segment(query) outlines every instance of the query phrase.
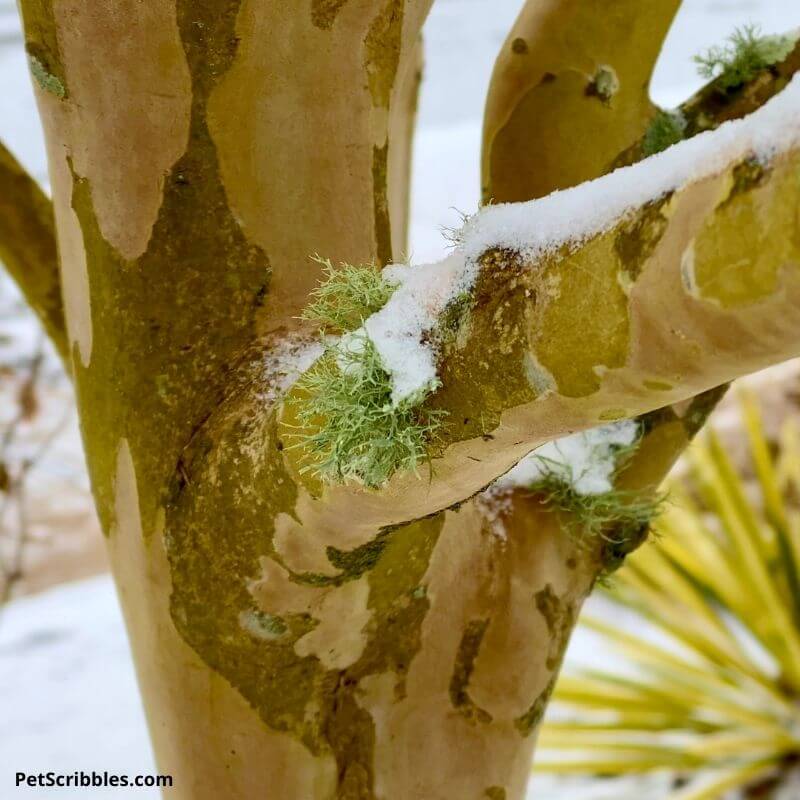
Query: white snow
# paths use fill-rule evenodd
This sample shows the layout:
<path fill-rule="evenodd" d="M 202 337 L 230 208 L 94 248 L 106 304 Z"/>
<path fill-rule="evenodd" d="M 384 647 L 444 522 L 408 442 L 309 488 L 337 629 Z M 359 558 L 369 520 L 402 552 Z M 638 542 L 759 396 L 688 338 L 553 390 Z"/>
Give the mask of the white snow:
<path fill-rule="evenodd" d="M 269 349 L 264 365 L 265 369 L 264 379 L 266 388 L 261 397 L 265 404 L 270 405 L 279 400 L 286 394 L 305 371 L 322 355 L 324 348 L 320 341 L 290 336 L 278 345 Z"/>
<path fill-rule="evenodd" d="M 563 482 L 580 495 L 600 495 L 613 490 L 613 478 L 617 463 L 618 449 L 633 445 L 639 434 L 639 425 L 633 420 L 624 420 L 573 434 L 543 445 L 524 458 L 490 488 L 489 492 L 504 492 L 519 488 L 527 488 L 548 477 L 554 477 Z"/>
<path fill-rule="evenodd" d="M 530 202 L 487 206 L 468 220 L 463 229 L 461 245 L 444 261 L 407 268 L 407 274 L 384 308 L 365 322 L 365 327 L 393 381 L 393 402 L 422 397 L 436 385 L 436 339 L 430 335 L 447 303 L 472 287 L 478 272 L 480 256 L 494 248 L 518 253 L 529 263 L 564 246 L 576 246 L 591 237 L 604 232 L 633 211 L 672 192 L 717 174 L 732 165 L 751 157 L 767 164 L 775 155 L 800 146 L 800 76 L 796 76 L 782 92 L 753 114 L 692 138 L 646 160 L 584 184 Z M 396 278 L 396 266 L 390 274 Z"/>
<path fill-rule="evenodd" d="M 758 110 L 742 119 L 727 122 L 715 130 L 695 136 L 643 161 L 577 187 L 554 193 L 542 199 L 524 203 L 488 206 L 469 220 L 465 228 L 463 250 L 466 263 L 471 264 L 485 252 L 494 248 L 511 250 L 533 260 L 566 244 L 577 244 L 610 228 L 632 211 L 671 192 L 717 174 L 733 164 L 751 157 L 766 164 L 775 156 L 800 145 L 800 74 L 779 94 Z"/>
<path fill-rule="evenodd" d="M 104 576 L 55 588 L 40 596 L 19 599 L 0 614 L 0 755 L 0 798 L 16 797 L 111 800 L 127 794 L 120 789 L 14 789 L 14 773 L 102 771 L 133 775 L 155 772 L 131 658 L 111 578 Z M 130 790 L 131 797 L 154 800 L 159 796 L 155 789 Z"/>
<path fill-rule="evenodd" d="M 360 358 L 367 348 L 369 340 L 362 327 L 341 336 L 335 346 L 335 361 L 342 375 L 356 375 L 362 372 L 363 362 Z"/>
<path fill-rule="evenodd" d="M 422 398 L 438 384 L 434 348 L 423 340 L 424 334 L 434 328 L 439 314 L 453 294 L 453 288 L 463 271 L 464 260 L 457 252 L 442 262 L 431 265 L 405 266 L 393 265 L 384 270 L 387 278 L 400 284 L 385 307 L 365 321 L 365 330 L 376 347 L 384 367 L 392 377 L 394 403 Z"/>

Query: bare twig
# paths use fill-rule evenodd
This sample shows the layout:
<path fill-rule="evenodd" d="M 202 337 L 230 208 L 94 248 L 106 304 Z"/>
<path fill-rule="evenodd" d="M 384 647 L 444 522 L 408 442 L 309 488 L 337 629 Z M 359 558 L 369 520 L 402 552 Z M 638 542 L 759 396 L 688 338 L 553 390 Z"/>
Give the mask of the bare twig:
<path fill-rule="evenodd" d="M 16 395 L 17 407 L 16 412 L 0 434 L 0 469 L 4 478 L 0 487 L 0 608 L 10 599 L 16 587 L 23 578 L 26 549 L 31 540 L 29 513 L 28 484 L 31 473 L 47 454 L 55 441 L 65 428 L 71 415 L 71 407 L 67 409 L 57 423 L 48 430 L 45 436 L 32 453 L 18 456 L 14 452 L 23 432 L 23 427 L 35 418 L 39 410 L 38 393 L 45 357 L 43 336 L 39 339 L 31 356 L 23 360 L 22 365 L 10 369 L 12 373 L 21 374 L 21 381 Z"/>

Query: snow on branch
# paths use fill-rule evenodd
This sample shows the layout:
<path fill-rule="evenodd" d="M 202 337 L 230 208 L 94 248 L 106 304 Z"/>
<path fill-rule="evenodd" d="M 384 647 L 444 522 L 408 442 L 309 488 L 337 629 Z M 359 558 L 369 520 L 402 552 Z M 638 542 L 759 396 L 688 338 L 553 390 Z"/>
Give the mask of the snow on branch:
<path fill-rule="evenodd" d="M 766 166 L 775 156 L 800 146 L 800 75 L 781 93 L 747 118 L 726 123 L 714 131 L 698 135 L 648 159 L 572 189 L 556 192 L 540 200 L 486 207 L 466 222 L 457 250 L 443 262 L 406 267 L 392 266 L 386 270 L 401 285 L 381 310 L 366 320 L 365 328 L 393 381 L 395 403 L 426 392 L 437 380 L 435 341 L 430 335 L 447 306 L 474 286 L 483 256 L 492 251 L 511 251 L 527 264 L 535 266 L 539 260 L 564 248 L 575 249 L 650 203 L 749 159 Z"/>
<path fill-rule="evenodd" d="M 431 476 L 431 507 L 440 508 L 482 489 L 542 443 L 685 400 L 737 377 L 800 354 L 800 251 L 797 173 L 800 150 L 800 77 L 757 111 L 592 182 L 531 202 L 486 207 L 466 222 L 452 255 L 437 264 L 387 266 L 380 284 L 364 296 L 361 276 L 346 275 L 347 326 L 326 324 L 327 331 L 342 337 L 290 392 L 287 420 L 294 420 L 292 453 L 300 468 L 335 484 L 353 481 L 377 489 L 399 472 L 424 468 Z M 399 461 L 392 456 L 398 430 L 409 436 Z M 371 392 L 342 390 L 368 380 Z M 453 472 L 459 473 L 459 487 L 444 484 Z M 376 311 L 371 299 L 378 288 L 383 305 Z"/>

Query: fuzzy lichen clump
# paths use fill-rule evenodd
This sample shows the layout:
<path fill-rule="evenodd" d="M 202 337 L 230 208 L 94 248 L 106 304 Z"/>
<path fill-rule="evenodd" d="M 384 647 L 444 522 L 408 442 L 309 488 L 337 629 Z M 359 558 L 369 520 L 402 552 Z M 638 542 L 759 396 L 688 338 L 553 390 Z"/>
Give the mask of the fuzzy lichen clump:
<path fill-rule="evenodd" d="M 355 339 L 345 336 L 340 349 L 347 351 L 338 361 L 334 351 L 327 360 L 337 369 L 307 391 L 305 419 L 312 420 L 315 403 L 318 408 L 314 449 L 330 481 L 346 476 L 377 485 L 406 464 L 415 464 L 429 452 L 419 445 L 437 425 L 436 417 L 423 415 L 425 399 L 441 385 L 441 356 L 462 330 L 467 330 L 475 287 L 487 253 L 509 252 L 527 268 L 534 268 L 544 257 L 571 249 L 612 228 L 630 214 L 747 159 L 766 166 L 773 158 L 800 146 L 800 125 L 796 124 L 800 102 L 800 77 L 796 76 L 778 95 L 744 119 L 728 121 L 713 131 L 686 139 L 647 159 L 592 181 L 530 202 L 486 206 L 467 221 L 450 255 L 439 263 L 389 266 L 379 274 L 371 268 L 366 276 L 358 268 L 328 269 L 327 281 L 315 294 L 305 317 L 319 321 L 324 330 L 341 334 L 358 330 L 365 340 L 354 349 Z M 392 428 L 395 415 L 400 415 L 397 428 L 420 427 L 423 435 L 408 438 L 415 443 L 410 458 L 381 462 L 386 469 L 365 478 L 364 443 Z M 372 426 L 372 411 L 353 394 L 342 397 L 341 411 L 319 398 L 321 394 L 332 394 L 343 365 L 350 379 L 367 373 L 388 392 L 388 400 L 379 410 L 386 425 Z M 346 449 L 335 446 L 345 430 L 359 433 L 348 440 Z M 381 393 L 374 392 L 369 402 L 377 403 Z M 366 370 L 359 372 L 358 361 L 364 361 Z"/>
<path fill-rule="evenodd" d="M 591 86 L 593 92 L 601 99 L 606 102 L 610 101 L 618 92 L 620 88 L 620 82 L 616 72 L 613 68 L 607 65 L 602 65 L 598 69 L 593 79 Z"/>
<path fill-rule="evenodd" d="M 302 316 L 305 319 L 318 322 L 327 330 L 334 332 L 343 332 L 353 330 L 361 325 L 365 319 L 382 308 L 392 295 L 396 287 L 385 278 L 382 273 L 372 267 L 356 266 L 345 264 L 335 268 L 329 260 L 316 256 L 312 259 L 323 266 L 324 279 L 316 289 L 312 291 L 312 301 L 306 308 Z"/>
<path fill-rule="evenodd" d="M 681 141 L 686 137 L 687 121 L 680 110 L 663 110 L 659 109 L 646 130 L 642 143 L 642 153 L 645 157 L 649 157 L 665 150 Z"/>
<path fill-rule="evenodd" d="M 694 58 L 701 76 L 707 79 L 716 79 L 720 90 L 728 91 L 754 79 L 762 71 L 784 60 L 792 51 L 798 40 L 798 34 L 772 35 L 762 35 L 760 27 L 751 24 L 736 30 L 730 36 L 726 45 L 713 47 Z"/>
<path fill-rule="evenodd" d="M 296 418 L 301 428 L 309 433 L 301 435 L 299 444 L 309 454 L 303 470 L 312 472 L 327 482 L 356 481 L 373 488 L 380 486 L 397 470 L 415 471 L 427 457 L 442 414 L 420 408 L 425 395 L 418 394 L 396 401 L 393 397 L 393 382 L 376 348 L 362 327 L 365 319 L 382 308 L 396 289 L 396 284 L 372 267 L 344 265 L 337 269 L 323 260 L 326 278 L 313 294 L 313 300 L 302 317 L 320 323 L 323 334 L 323 356 L 299 379 Z M 333 340 L 329 334 L 342 334 Z"/>
<path fill-rule="evenodd" d="M 346 347 L 329 345 L 326 353 L 298 384 L 306 396 L 297 413 L 297 419 L 303 427 L 313 431 L 302 442 L 311 455 L 307 467 L 328 482 L 359 481 L 370 487 L 380 487 L 397 469 L 414 471 L 425 458 L 438 426 L 438 412 L 423 412 L 414 401 L 393 404 L 391 378 L 383 367 L 374 345 L 364 335 L 352 334 Z"/>
<path fill-rule="evenodd" d="M 636 450 L 640 436 L 640 428 L 635 420 L 625 420 L 574 434 L 539 447 L 487 490 L 490 498 L 500 498 L 512 491 L 521 489 L 540 496 L 547 505 L 572 515 L 576 531 L 586 537 L 602 536 L 613 546 L 622 546 L 634 539 L 639 539 L 657 512 L 660 502 L 658 498 L 615 488 L 615 478 Z"/>

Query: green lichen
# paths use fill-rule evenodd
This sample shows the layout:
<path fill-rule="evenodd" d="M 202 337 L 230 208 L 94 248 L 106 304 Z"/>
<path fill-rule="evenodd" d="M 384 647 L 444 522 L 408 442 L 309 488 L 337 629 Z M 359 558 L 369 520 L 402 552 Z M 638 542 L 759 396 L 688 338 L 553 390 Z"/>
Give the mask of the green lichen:
<path fill-rule="evenodd" d="M 415 396 L 398 403 L 393 402 L 391 376 L 384 368 L 377 350 L 365 334 L 354 334 L 351 342 L 358 342 L 357 346 L 326 345 L 326 353 L 297 383 L 296 418 L 303 432 L 294 447 L 302 447 L 305 453 L 302 471 L 311 472 L 325 481 L 335 483 L 355 481 L 374 488 L 383 485 L 395 471 L 415 471 L 428 457 L 429 449 L 439 427 L 443 412 L 423 410 L 420 405 L 424 397 Z"/>
<path fill-rule="evenodd" d="M 440 424 L 442 412 L 422 410 L 421 405 L 435 385 L 400 402 L 393 401 L 391 375 L 384 367 L 376 348 L 364 331 L 358 330 L 365 320 L 384 306 L 397 288 L 372 267 L 343 265 L 337 269 L 328 261 L 315 257 L 324 267 L 326 278 L 312 294 L 313 298 L 302 318 L 318 322 L 325 333 L 345 333 L 337 343 L 323 338 L 325 354 L 298 382 L 293 405 L 301 432 L 292 447 L 305 450 L 301 469 L 331 483 L 355 481 L 373 488 L 380 486 L 397 470 L 414 471 L 429 457 L 429 450 Z"/>
<path fill-rule="evenodd" d="M 592 543 L 601 540 L 608 546 L 621 547 L 630 541 L 639 540 L 659 512 L 663 499 L 659 494 L 614 488 L 609 491 L 597 494 L 580 494 L 574 487 L 575 482 L 567 466 L 560 462 L 549 463 L 549 459 L 540 458 L 543 476 L 527 489 L 540 498 L 544 506 L 565 516 L 565 528 L 582 541 Z M 632 445 L 613 445 L 616 468 L 612 485 L 616 484 L 618 476 L 623 472 L 637 450 L 641 441 L 641 436 Z"/>
<path fill-rule="evenodd" d="M 797 35 L 762 35 L 760 27 L 752 23 L 735 30 L 728 39 L 726 45 L 713 47 L 694 58 L 701 76 L 707 79 L 715 79 L 720 90 L 727 91 L 734 89 L 754 79 L 762 71 L 784 60 L 792 51 L 797 41 Z"/>
<path fill-rule="evenodd" d="M 62 81 L 55 75 L 50 73 L 36 55 L 28 54 L 29 67 L 32 75 L 37 84 L 41 89 L 54 95 L 60 99 L 64 99 L 66 95 L 66 89 Z"/>
<path fill-rule="evenodd" d="M 582 537 L 600 537 L 608 541 L 626 540 L 646 526 L 657 516 L 661 503 L 661 497 L 628 490 L 615 490 L 595 495 L 581 495 L 561 478 L 555 475 L 542 477 L 530 490 L 543 498 L 545 504 L 569 514 L 568 527 Z"/>
<path fill-rule="evenodd" d="M 302 318 L 319 323 L 327 332 L 338 333 L 353 330 L 361 325 L 365 319 L 382 308 L 392 295 L 396 287 L 384 279 L 379 271 L 373 266 L 358 266 L 343 264 L 335 268 L 329 260 L 314 255 L 313 260 L 322 265 L 325 278 L 311 294 L 313 299 L 302 314 Z"/>
<path fill-rule="evenodd" d="M 242 626 L 255 637 L 268 640 L 278 639 L 287 633 L 288 627 L 282 618 L 256 610 L 250 610 L 239 615 Z"/>
<path fill-rule="evenodd" d="M 642 153 L 645 158 L 657 154 L 682 141 L 685 137 L 688 123 L 683 113 L 679 110 L 658 110 L 648 126 L 642 141 Z"/>
<path fill-rule="evenodd" d="M 610 101 L 617 93 L 620 89 L 620 82 L 616 72 L 613 68 L 607 65 L 601 65 L 597 70 L 591 84 L 591 92 L 606 102 Z"/>
<path fill-rule="evenodd" d="M 21 15 L 25 37 L 25 50 L 28 55 L 31 71 L 35 70 L 32 59 L 39 63 L 36 69 L 49 85 L 41 87 L 47 91 L 54 89 L 64 93 L 56 95 L 62 98 L 68 96 L 68 85 L 58 39 L 53 0 L 25 0 L 18 4 Z M 40 78 L 34 75 L 38 83 Z"/>

